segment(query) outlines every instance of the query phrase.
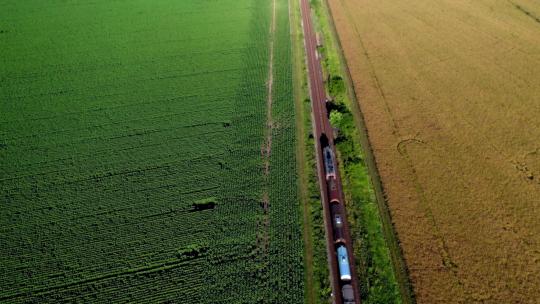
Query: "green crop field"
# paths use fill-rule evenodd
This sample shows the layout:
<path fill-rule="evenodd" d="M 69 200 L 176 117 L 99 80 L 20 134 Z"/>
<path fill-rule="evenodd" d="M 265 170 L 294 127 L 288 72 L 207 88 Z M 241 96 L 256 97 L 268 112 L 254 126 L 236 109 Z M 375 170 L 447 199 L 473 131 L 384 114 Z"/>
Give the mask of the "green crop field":
<path fill-rule="evenodd" d="M 296 182 L 294 103 L 292 97 L 291 47 L 287 0 L 254 0 L 100 0 L 70 1 L 0 0 L 0 266 L 0 303 L 60 303 L 64 302 L 121 303 L 301 303 L 304 297 L 303 250 Z M 269 70 L 273 76 L 271 91 L 271 123 L 267 122 Z M 263 153 L 269 138 L 272 152 Z"/>

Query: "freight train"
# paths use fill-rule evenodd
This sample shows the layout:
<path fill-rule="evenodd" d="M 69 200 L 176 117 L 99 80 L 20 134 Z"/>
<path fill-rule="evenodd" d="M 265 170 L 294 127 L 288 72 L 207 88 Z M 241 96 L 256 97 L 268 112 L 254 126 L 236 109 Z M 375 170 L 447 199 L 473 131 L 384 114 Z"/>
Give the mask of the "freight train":
<path fill-rule="evenodd" d="M 353 289 L 350 283 L 352 278 L 346 241 L 345 242 L 343 227 L 344 214 L 340 199 L 341 199 L 339 190 L 337 186 L 336 173 L 336 167 L 337 165 L 334 153 L 331 147 L 323 144 L 323 156 L 326 180 L 328 199 L 330 206 L 330 211 L 332 220 L 333 236 L 338 264 L 339 276 L 343 302 L 345 304 L 355 304 L 354 294 Z"/>

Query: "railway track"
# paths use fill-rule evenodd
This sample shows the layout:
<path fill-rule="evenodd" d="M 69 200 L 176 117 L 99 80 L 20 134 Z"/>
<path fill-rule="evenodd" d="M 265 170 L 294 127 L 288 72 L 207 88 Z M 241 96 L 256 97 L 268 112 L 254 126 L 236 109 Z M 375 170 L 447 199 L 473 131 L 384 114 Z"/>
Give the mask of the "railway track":
<path fill-rule="evenodd" d="M 348 225 L 340 175 L 335 156 L 333 160 L 332 168 L 328 167 L 332 157 L 325 159 L 325 149 L 331 154 L 336 155 L 333 134 L 333 129 L 330 124 L 326 107 L 326 91 L 324 85 L 321 63 L 317 48 L 317 40 L 311 17 L 311 9 L 308 0 L 300 0 L 304 41 L 308 71 L 308 80 L 312 111 L 313 132 L 315 141 L 318 177 L 323 207 L 325 232 L 327 244 L 327 251 L 330 273 L 330 279 L 332 290 L 332 301 L 336 304 L 360 303 L 360 297 L 352 244 Z M 342 260 L 346 249 L 350 278 L 343 276 L 343 263 L 338 263 L 338 257 Z M 352 295 L 346 295 L 344 289 L 351 289 L 352 286 Z M 341 223 L 336 226 L 336 215 L 340 217 Z"/>

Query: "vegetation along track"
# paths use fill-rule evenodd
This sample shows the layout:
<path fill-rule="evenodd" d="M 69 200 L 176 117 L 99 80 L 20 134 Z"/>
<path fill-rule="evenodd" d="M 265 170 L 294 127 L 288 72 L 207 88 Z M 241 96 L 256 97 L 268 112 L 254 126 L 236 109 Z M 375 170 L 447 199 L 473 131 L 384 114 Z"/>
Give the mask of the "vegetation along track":
<path fill-rule="evenodd" d="M 339 130 L 337 149 L 340 157 L 344 162 L 346 201 L 349 205 L 349 216 L 354 218 L 350 228 L 355 232 L 352 237 L 358 240 L 356 245 L 359 274 L 362 297 L 369 303 L 414 303 L 415 301 L 406 265 L 403 259 L 401 247 L 395 233 L 373 152 L 368 136 L 364 118 L 358 103 L 357 96 L 338 36 L 329 5 L 328 0 L 315 0 L 318 23 L 324 41 L 321 50 L 328 79 L 326 84 L 333 100 L 333 108 L 330 113 L 332 125 Z"/>
<path fill-rule="evenodd" d="M 331 275 L 332 301 L 337 304 L 346 303 L 360 303 L 360 296 L 354 256 L 353 245 L 348 226 L 339 171 L 335 158 L 329 160 L 327 156 L 323 156 L 323 150 L 330 149 L 335 156 L 333 129 L 330 124 L 326 108 L 327 96 L 322 76 L 322 68 L 317 48 L 317 40 L 312 21 L 310 4 L 307 0 L 300 0 L 301 7 L 309 84 L 312 109 L 313 127 L 313 136 L 315 140 L 315 145 L 319 183 L 321 194 L 321 202 L 323 206 L 325 228 L 327 243 L 328 261 Z M 335 225 L 335 216 L 340 216 L 344 228 L 339 228 L 339 239 L 336 233 L 338 229 Z M 349 274 L 349 279 L 343 279 L 344 273 L 342 266 L 342 259 L 347 259 L 346 267 Z M 352 287 L 353 297 L 346 300 L 344 291 L 347 287 Z M 338 247 L 346 248 L 348 258 L 335 253 Z M 329 178 L 329 165 L 333 168 L 333 177 Z M 337 261 L 339 257 L 340 263 L 339 268 Z"/>

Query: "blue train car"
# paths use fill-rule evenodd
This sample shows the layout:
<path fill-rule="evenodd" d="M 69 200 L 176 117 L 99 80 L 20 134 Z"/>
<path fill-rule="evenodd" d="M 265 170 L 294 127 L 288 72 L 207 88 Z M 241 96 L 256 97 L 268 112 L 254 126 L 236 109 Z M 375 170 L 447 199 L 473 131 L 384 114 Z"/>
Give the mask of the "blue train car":
<path fill-rule="evenodd" d="M 349 261 L 346 247 L 342 245 L 340 245 L 337 249 L 337 254 L 338 262 L 339 266 L 340 278 L 343 281 L 350 281 L 351 277 Z"/>
<path fill-rule="evenodd" d="M 323 151 L 324 157 L 324 163 L 325 167 L 326 177 L 327 180 L 331 178 L 331 177 L 336 178 L 335 167 L 335 160 L 334 155 L 332 149 L 328 146 L 326 146 Z"/>

